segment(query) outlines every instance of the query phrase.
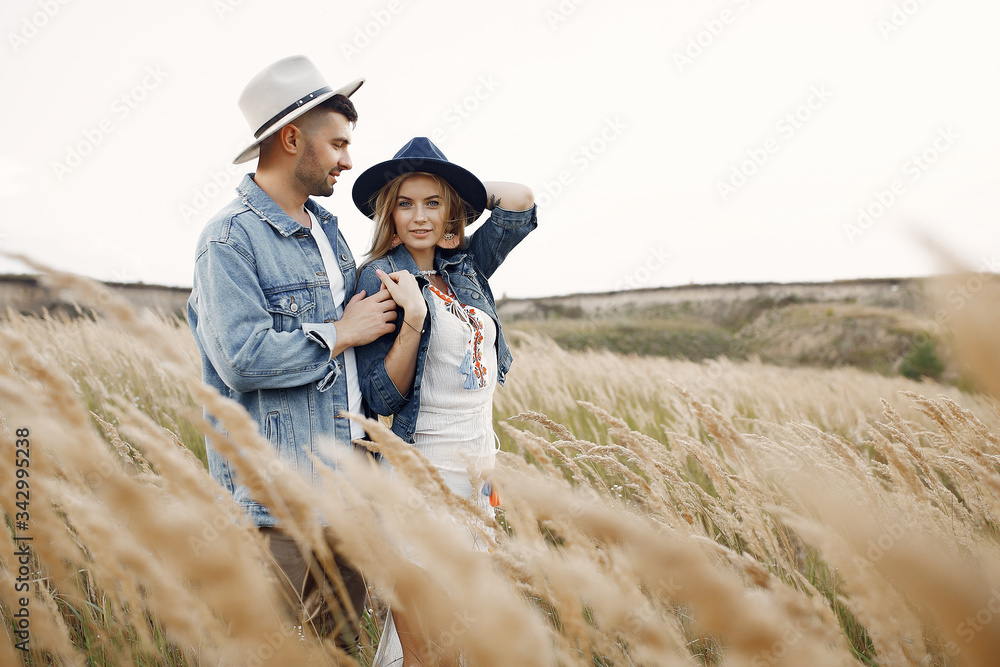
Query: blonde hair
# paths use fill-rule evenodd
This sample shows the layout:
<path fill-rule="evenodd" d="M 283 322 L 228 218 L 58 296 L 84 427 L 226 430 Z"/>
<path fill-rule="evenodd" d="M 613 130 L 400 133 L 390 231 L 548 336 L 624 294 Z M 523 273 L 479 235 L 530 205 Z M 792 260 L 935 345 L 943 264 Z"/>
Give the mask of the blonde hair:
<path fill-rule="evenodd" d="M 434 180 L 441 190 L 446 214 L 445 221 L 445 233 L 453 233 L 459 238 L 459 247 L 465 248 L 465 228 L 474 218 L 474 214 L 470 207 L 444 178 L 427 172 L 410 172 L 399 176 L 390 181 L 374 195 L 375 227 L 371 246 L 365 265 L 390 253 L 395 232 L 395 224 L 392 216 L 403 182 L 414 176 L 425 176 Z"/>

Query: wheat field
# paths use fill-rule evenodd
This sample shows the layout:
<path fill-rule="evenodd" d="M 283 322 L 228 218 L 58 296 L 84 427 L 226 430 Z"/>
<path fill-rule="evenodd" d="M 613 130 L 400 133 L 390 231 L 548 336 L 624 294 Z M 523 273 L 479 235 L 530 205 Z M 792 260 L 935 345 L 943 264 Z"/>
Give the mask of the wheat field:
<path fill-rule="evenodd" d="M 546 339 L 513 332 L 515 361 L 506 386 L 497 392 L 493 415 L 504 447 L 495 478 L 503 503 L 495 524 L 476 528 L 489 550 L 469 551 L 467 529 L 476 508 L 450 494 L 432 468 L 376 422 L 366 422 L 373 445 L 403 474 L 390 482 L 364 457 L 327 476 L 323 490 L 310 489 L 279 463 L 242 411 L 201 386 L 196 349 L 184 322 L 136 313 L 98 284 L 53 272 L 52 289 L 68 291 L 84 307 L 78 316 L 27 317 L 8 312 L 0 328 L 0 496 L 8 527 L 0 541 L 0 665 L 307 665 L 370 664 L 387 604 L 413 607 L 444 664 L 513 665 L 996 665 L 1000 658 L 1000 551 L 1000 412 L 989 394 L 965 394 L 952 387 L 842 369 L 796 369 L 722 360 L 700 363 L 561 350 Z M 353 619 L 362 629 L 362 656 L 355 658 L 284 619 L 262 541 L 229 499 L 221 498 L 205 469 L 203 439 L 209 433 L 299 542 L 317 549 L 325 568 L 332 564 L 314 507 L 338 537 L 338 554 L 365 572 L 373 602 Z M 984 306 L 957 313 L 955 347 L 969 352 L 968 365 L 995 396 L 1000 369 L 990 338 L 998 320 Z M 203 405 L 219 418 L 225 434 L 202 420 Z M 425 565 L 417 569 L 399 546 L 405 542 Z"/>

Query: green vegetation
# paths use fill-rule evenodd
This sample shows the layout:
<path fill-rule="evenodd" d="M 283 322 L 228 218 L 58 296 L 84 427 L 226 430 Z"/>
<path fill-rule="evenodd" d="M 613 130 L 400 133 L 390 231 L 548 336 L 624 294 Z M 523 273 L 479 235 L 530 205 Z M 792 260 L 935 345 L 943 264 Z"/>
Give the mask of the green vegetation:
<path fill-rule="evenodd" d="M 913 347 L 903 360 L 900 366 L 900 373 L 906 377 L 916 380 L 927 377 L 938 381 L 945 369 L 945 365 L 937 355 L 935 341 L 928 337 L 922 337 L 914 343 Z"/>

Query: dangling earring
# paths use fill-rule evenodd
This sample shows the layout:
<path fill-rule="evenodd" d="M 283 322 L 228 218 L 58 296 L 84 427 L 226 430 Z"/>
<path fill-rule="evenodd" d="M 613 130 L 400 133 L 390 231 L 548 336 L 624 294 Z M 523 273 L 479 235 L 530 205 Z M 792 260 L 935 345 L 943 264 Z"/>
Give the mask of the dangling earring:
<path fill-rule="evenodd" d="M 390 249 L 393 249 L 397 247 L 402 243 L 398 236 L 398 234 L 394 234 L 390 245 Z"/>
<path fill-rule="evenodd" d="M 460 242 L 456 234 L 449 232 L 450 233 L 445 233 L 436 245 L 443 249 L 453 249 L 458 247 Z"/>

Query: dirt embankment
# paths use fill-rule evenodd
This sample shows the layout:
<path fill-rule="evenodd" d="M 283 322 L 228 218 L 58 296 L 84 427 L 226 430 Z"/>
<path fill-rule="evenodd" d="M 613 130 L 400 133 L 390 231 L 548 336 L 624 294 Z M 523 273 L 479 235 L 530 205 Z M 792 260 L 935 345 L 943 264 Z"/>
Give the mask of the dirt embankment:
<path fill-rule="evenodd" d="M 906 358 L 924 338 L 932 309 L 927 279 L 885 279 L 795 284 L 745 284 L 693 286 L 601 294 L 583 294 L 541 299 L 503 300 L 499 305 L 501 317 L 514 329 L 547 335 L 570 349 L 611 349 L 621 352 L 699 360 L 722 356 L 738 359 L 754 357 L 779 365 L 855 366 L 884 373 L 898 373 Z"/>
<path fill-rule="evenodd" d="M 55 312 L 75 312 L 75 306 L 59 294 L 49 291 L 35 276 L 0 276 L 0 315 L 10 309 L 16 312 L 40 314 L 44 311 Z M 154 285 L 136 284 L 106 283 L 114 291 L 128 301 L 138 310 L 148 310 L 181 316 L 185 313 L 187 299 L 190 294 L 190 288 L 180 288 Z"/>

